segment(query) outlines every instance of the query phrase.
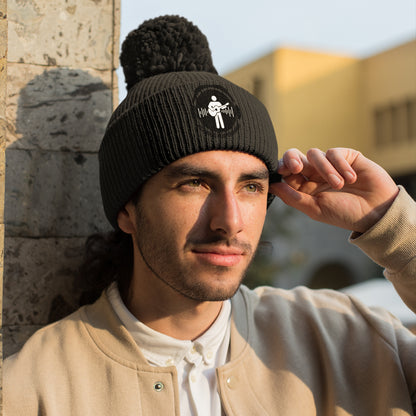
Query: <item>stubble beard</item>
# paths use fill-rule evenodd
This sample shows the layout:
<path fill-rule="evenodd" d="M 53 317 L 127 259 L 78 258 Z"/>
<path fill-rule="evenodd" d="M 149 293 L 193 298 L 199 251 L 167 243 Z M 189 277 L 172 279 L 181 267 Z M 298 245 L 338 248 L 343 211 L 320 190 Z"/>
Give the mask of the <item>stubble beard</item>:
<path fill-rule="evenodd" d="M 189 268 L 181 268 L 179 263 L 169 260 L 177 257 L 175 252 L 168 244 L 164 243 L 162 236 L 158 236 L 149 224 L 142 211 L 137 205 L 136 210 L 136 219 L 137 231 L 135 236 L 136 246 L 143 260 L 147 267 L 155 277 L 175 291 L 188 298 L 199 302 L 214 301 L 223 301 L 232 298 L 239 288 L 245 276 L 246 272 L 254 257 L 252 248 L 247 249 L 249 252 L 247 265 L 238 278 L 227 276 L 230 271 L 228 267 L 218 266 L 211 266 L 210 268 L 213 278 L 224 279 L 224 280 L 232 278 L 235 282 L 235 284 L 214 288 L 195 278 L 195 272 Z M 218 237 L 216 242 L 222 241 Z"/>

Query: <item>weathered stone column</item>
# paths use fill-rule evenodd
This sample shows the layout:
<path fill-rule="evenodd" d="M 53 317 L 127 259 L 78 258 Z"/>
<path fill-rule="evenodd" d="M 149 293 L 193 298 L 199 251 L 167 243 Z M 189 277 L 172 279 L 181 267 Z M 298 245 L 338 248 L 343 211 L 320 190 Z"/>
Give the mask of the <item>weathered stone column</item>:
<path fill-rule="evenodd" d="M 6 0 L 0 0 L 0 306 L 2 305 L 3 287 L 3 263 L 4 241 L 4 205 L 5 157 L 5 114 L 6 92 L 7 58 L 7 5 Z M 0 334 L 0 380 L 2 380 L 2 368 L 1 363 L 3 351 L 3 332 L 1 329 Z M 0 416 L 2 413 L 2 396 L 0 392 Z M 2 317 L 0 313 L 0 327 L 2 324 Z"/>
<path fill-rule="evenodd" d="M 101 206 L 98 178 L 97 153 L 100 141 L 117 96 L 117 85 L 115 71 L 118 60 L 119 14 L 119 0 L 8 0 L 8 68 L 6 106 L 6 160 L 3 324 L 5 356 L 15 352 L 36 329 L 69 313 L 77 307 L 77 291 L 73 283 L 82 254 L 86 235 L 108 229 Z"/>

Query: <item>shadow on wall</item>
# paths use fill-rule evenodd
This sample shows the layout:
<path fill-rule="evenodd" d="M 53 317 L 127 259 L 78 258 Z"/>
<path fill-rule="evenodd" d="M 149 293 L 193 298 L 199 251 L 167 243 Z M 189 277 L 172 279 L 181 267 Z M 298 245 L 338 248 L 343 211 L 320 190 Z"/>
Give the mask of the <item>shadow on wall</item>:
<path fill-rule="evenodd" d="M 8 99 L 14 109 L 15 128 L 9 123 L 6 160 L 4 300 L 3 304 L 4 348 L 5 355 L 15 352 L 34 330 L 71 312 L 78 307 L 78 293 L 73 284 L 82 255 L 85 237 L 96 232 L 108 231 L 108 227 L 102 207 L 99 185 L 97 152 L 112 106 L 110 89 L 101 80 L 85 71 L 74 69 L 53 69 L 38 74 L 22 88 L 10 93 Z M 18 84 L 12 82 L 11 91 Z M 14 96 L 19 98 L 13 103 Z"/>
<path fill-rule="evenodd" d="M 100 200 L 98 185 L 98 171 L 96 161 L 96 155 L 109 114 L 110 94 L 109 89 L 98 79 L 81 70 L 56 69 L 50 71 L 46 71 L 32 80 L 21 90 L 17 109 L 16 132 L 17 140 L 9 145 L 6 151 L 7 160 L 6 191 L 6 233 L 13 236 L 48 237 L 79 236 L 91 231 L 96 231 L 102 227 L 104 221 L 99 207 L 91 205 Z"/>

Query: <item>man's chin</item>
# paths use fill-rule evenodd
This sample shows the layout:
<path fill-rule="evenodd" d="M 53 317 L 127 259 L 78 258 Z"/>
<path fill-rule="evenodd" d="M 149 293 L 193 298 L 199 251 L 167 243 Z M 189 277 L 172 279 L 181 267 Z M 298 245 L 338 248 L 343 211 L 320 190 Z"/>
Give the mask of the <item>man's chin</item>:
<path fill-rule="evenodd" d="M 239 288 L 241 284 L 242 278 L 238 282 L 238 283 L 224 287 L 223 285 L 219 286 L 211 285 L 206 285 L 202 284 L 196 285 L 190 288 L 184 288 L 179 292 L 183 295 L 193 300 L 201 302 L 213 302 L 224 301 L 229 299 L 233 297 Z"/>

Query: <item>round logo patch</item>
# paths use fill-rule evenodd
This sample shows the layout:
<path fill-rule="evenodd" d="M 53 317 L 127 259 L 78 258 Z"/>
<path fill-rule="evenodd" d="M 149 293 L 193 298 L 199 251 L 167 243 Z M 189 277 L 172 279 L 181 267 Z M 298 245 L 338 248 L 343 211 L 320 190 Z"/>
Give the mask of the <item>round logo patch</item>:
<path fill-rule="evenodd" d="M 196 115 L 204 126 L 213 131 L 221 133 L 229 130 L 233 128 L 237 120 L 240 116 L 239 110 L 228 93 L 226 89 L 221 86 L 215 85 L 217 86 L 201 86 L 196 89 L 194 97 L 194 102 L 196 109 Z"/>

